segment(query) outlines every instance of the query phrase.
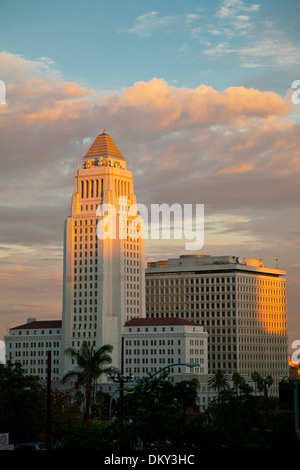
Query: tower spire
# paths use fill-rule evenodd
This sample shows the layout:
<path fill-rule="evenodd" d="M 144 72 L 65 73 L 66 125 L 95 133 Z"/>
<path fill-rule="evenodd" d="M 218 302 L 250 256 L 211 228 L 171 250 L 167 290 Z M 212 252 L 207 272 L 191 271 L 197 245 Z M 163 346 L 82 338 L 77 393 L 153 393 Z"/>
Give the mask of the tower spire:
<path fill-rule="evenodd" d="M 106 128 L 102 133 L 98 135 L 93 143 L 85 155 L 85 157 L 94 157 L 109 156 L 114 157 L 123 158 L 123 156 L 115 143 L 111 137 L 105 132 Z"/>

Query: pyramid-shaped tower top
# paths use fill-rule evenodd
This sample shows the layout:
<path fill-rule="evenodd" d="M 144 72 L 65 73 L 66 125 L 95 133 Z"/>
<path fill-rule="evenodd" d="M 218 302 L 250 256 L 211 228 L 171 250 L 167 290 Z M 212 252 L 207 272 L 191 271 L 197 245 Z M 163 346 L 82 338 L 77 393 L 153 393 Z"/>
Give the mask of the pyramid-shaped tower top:
<path fill-rule="evenodd" d="M 111 137 L 104 131 L 100 134 L 99 134 L 85 155 L 85 157 L 92 157 L 107 156 L 123 158 L 123 156 L 116 145 Z"/>

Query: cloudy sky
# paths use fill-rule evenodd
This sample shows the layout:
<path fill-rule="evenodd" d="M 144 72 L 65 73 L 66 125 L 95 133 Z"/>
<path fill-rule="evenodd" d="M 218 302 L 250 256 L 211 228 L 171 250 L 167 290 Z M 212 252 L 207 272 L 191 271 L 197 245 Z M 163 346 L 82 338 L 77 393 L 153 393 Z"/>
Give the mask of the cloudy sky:
<path fill-rule="evenodd" d="M 205 242 L 201 253 L 262 258 L 266 266 L 278 267 L 288 272 L 289 347 L 300 336 L 299 302 L 300 298 L 300 145 L 300 106 L 295 81 L 300 80 L 300 1 L 182 0 L 110 0 L 66 0 L 47 2 L 28 0 L 1 0 L 0 78 L 5 84 L 5 104 L 0 104 L 1 223 L 0 228 L 0 340 L 9 328 L 24 323 L 29 316 L 44 319 L 61 319 L 63 236 L 64 219 L 68 216 L 77 164 L 97 135 L 104 129 L 111 135 L 133 171 L 138 201 L 145 204 L 158 203 L 205 204 Z M 185 253 L 183 241 L 149 240 L 146 246 L 147 259 L 174 257 Z"/>

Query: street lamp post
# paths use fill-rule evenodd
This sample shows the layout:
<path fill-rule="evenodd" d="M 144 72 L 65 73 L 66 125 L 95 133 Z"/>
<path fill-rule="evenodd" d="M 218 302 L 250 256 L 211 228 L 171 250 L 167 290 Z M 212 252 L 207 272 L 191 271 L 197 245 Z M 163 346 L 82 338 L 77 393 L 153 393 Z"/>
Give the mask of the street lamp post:
<path fill-rule="evenodd" d="M 51 449 L 51 351 L 47 351 L 47 403 L 46 422 L 46 449 L 49 450 Z"/>
<path fill-rule="evenodd" d="M 190 368 L 199 367 L 200 367 L 200 364 L 196 363 L 175 363 L 166 366 L 162 368 L 153 374 L 152 374 L 148 377 L 151 378 L 160 373 L 164 370 L 172 367 L 179 366 L 186 366 Z"/>
<path fill-rule="evenodd" d="M 107 377 L 113 380 L 113 382 L 118 383 L 119 385 L 118 392 L 119 390 L 119 396 L 120 416 L 120 421 L 122 426 L 123 424 L 123 414 L 124 392 L 124 383 L 130 382 L 134 379 L 134 375 L 130 374 L 128 376 L 124 375 L 124 337 L 122 337 L 121 350 L 121 369 L 120 373 L 114 374 L 107 374 Z M 111 396 L 110 405 L 112 402 L 112 398 Z"/>
<path fill-rule="evenodd" d="M 124 383 L 132 382 L 134 378 L 134 376 L 130 374 L 131 375 L 126 376 L 122 374 L 117 374 L 113 375 L 108 373 L 107 377 L 111 379 L 114 383 L 118 383 L 119 384 L 119 388 L 114 392 L 110 399 L 110 412 L 111 410 L 111 406 L 113 397 L 118 390 L 119 394 L 120 418 L 121 424 L 123 424 L 123 412 L 124 392 Z"/>

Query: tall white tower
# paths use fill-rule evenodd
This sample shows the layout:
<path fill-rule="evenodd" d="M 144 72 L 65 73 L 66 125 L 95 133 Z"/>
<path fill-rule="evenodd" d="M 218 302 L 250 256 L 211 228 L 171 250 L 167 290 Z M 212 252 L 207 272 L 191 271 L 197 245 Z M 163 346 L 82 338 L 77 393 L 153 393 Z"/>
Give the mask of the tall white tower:
<path fill-rule="evenodd" d="M 63 307 L 63 331 L 64 349 L 70 347 L 79 348 L 85 340 L 99 348 L 104 344 L 111 344 L 114 348 L 112 356 L 114 367 L 121 367 L 121 332 L 125 322 L 136 317 L 145 317 L 145 276 L 143 222 L 138 214 L 134 192 L 132 172 L 126 169 L 126 161 L 110 136 L 103 131 L 95 140 L 82 160 L 82 168 L 77 170 L 70 214 L 65 223 L 64 252 Z M 69 357 L 65 356 L 64 374 L 72 367 Z"/>

